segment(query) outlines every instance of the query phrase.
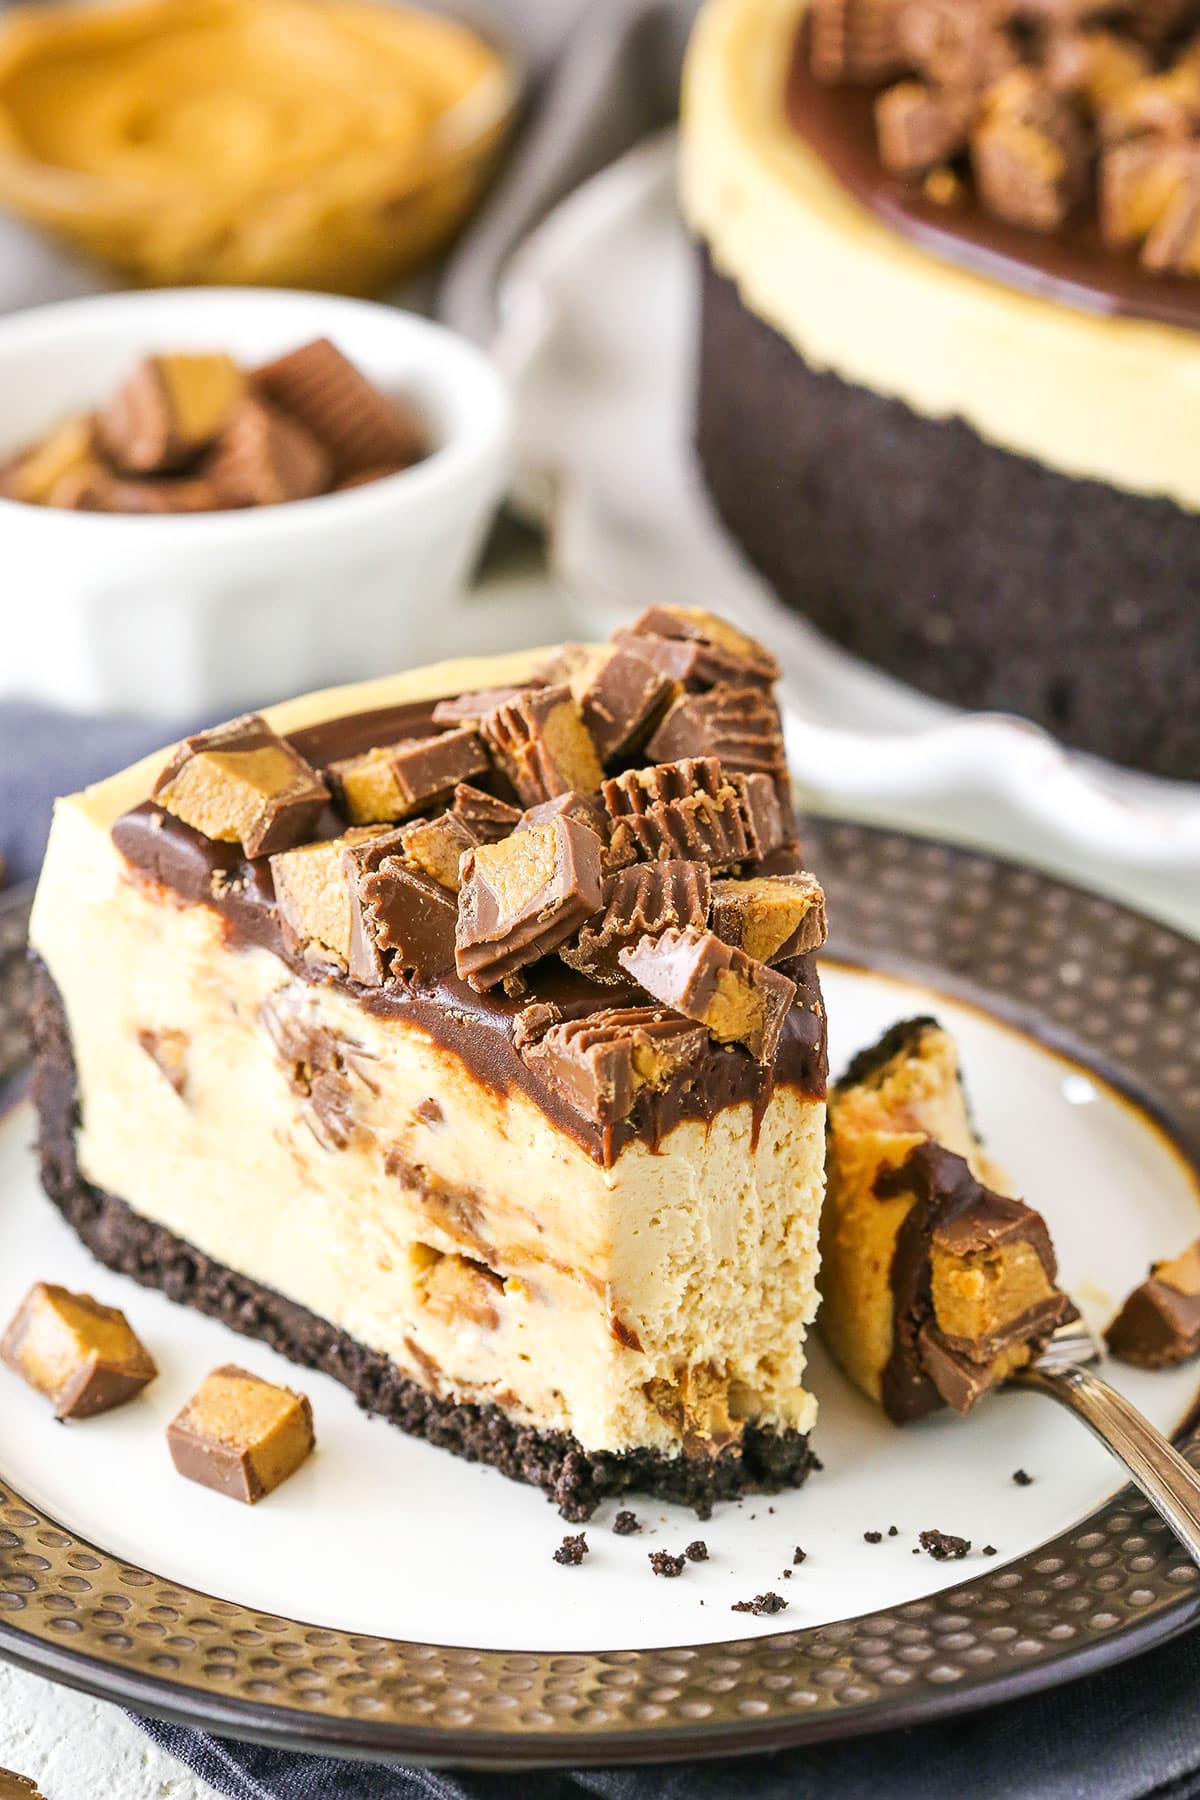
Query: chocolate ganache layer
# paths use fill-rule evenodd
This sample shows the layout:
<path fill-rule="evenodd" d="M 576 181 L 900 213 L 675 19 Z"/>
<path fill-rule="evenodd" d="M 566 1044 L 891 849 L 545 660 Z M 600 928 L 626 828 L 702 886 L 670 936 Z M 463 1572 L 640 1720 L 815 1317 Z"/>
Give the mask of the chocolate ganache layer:
<path fill-rule="evenodd" d="M 1122 315 L 1193 330 L 1200 329 L 1200 283 L 1186 277 L 1146 270 L 1131 249 L 1119 251 L 1104 245 L 1096 218 L 1078 211 L 1052 232 L 1039 232 L 1007 222 L 982 208 L 969 185 L 961 183 L 952 201 L 937 201 L 922 184 L 890 174 L 880 161 L 875 120 L 876 87 L 827 84 L 812 72 L 810 22 L 806 15 L 797 28 L 786 79 L 785 108 L 789 126 L 823 161 L 853 196 L 889 227 L 927 251 L 970 272 L 1006 282 L 1024 291 L 1105 316 Z"/>
<path fill-rule="evenodd" d="M 610 1166 L 626 1143 L 638 1139 L 655 1146 L 682 1120 L 711 1118 L 728 1106 L 752 1102 L 756 1131 L 776 1085 L 787 1084 L 816 1099 L 824 1097 L 827 1073 L 826 1026 L 814 953 L 790 957 L 783 966 L 797 988 L 774 1057 L 762 1063 L 741 1046 L 708 1042 L 702 1055 L 665 1086 L 639 1092 L 628 1115 L 613 1124 L 596 1124 L 580 1115 L 518 1052 L 519 1019 L 537 1005 L 553 1007 L 560 1021 L 580 1020 L 605 1009 L 645 1007 L 646 997 L 640 985 L 624 977 L 602 986 L 549 955 L 522 972 L 521 992 L 509 995 L 502 986 L 481 992 L 453 971 L 425 981 L 411 975 L 376 986 L 364 986 L 336 969 L 315 966 L 289 944 L 282 926 L 268 857 L 246 858 L 238 845 L 209 838 L 149 800 L 117 819 L 112 839 L 135 878 L 156 884 L 187 904 L 211 906 L 223 919 L 229 942 L 269 949 L 306 980 L 331 981 L 351 992 L 363 1007 L 381 1016 L 408 1019 L 456 1055 L 489 1089 L 502 1094 L 521 1087 L 558 1128 L 570 1134 L 601 1166 Z M 289 735 L 288 741 L 317 771 L 389 740 L 436 733 L 433 700 L 333 719 Z M 346 828 L 331 808 L 326 809 L 315 835 L 331 840 Z M 494 772 L 480 782 L 506 799 L 504 777 Z"/>

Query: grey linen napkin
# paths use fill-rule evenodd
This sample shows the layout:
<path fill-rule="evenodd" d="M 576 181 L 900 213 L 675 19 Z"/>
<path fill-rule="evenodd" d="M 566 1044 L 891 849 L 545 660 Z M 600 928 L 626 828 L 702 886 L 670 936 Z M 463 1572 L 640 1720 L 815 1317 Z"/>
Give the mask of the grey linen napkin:
<path fill-rule="evenodd" d="M 516 1800 L 532 1791 L 551 1800 L 737 1800 L 748 1792 L 765 1800 L 974 1800 L 1200 1800 L 1200 1637 L 1191 1636 L 1065 1689 L 944 1724 L 744 1761 L 530 1776 L 413 1770 L 312 1757 L 231 1741 L 154 1720 L 139 1721 L 150 1736 L 221 1792 L 240 1800 Z M 439 303 L 444 317 L 482 342 L 493 334 L 498 275 L 515 244 L 559 198 L 673 116 L 692 0 L 509 0 L 492 7 L 527 51 L 537 79 L 530 121 L 501 181 L 447 267 Z M 71 718 L 33 705 L 0 705 L 0 841 L 16 877 L 31 876 L 40 860 L 52 796 L 99 777 L 201 721 L 179 721 L 174 734 L 161 724 Z M 98 285 L 93 274 L 53 260 L 39 247 L 15 283 L 15 258 L 0 254 L 0 308 Z"/>

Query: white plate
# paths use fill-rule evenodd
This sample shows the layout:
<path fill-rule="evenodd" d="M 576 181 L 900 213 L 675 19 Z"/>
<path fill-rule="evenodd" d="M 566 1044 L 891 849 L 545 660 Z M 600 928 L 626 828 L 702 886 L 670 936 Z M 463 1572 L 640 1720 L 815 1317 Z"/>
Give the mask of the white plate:
<path fill-rule="evenodd" d="M 823 809 L 983 843 L 1105 888 L 1193 930 L 1200 930 L 1200 787 L 1145 778 L 1064 751 L 1040 728 L 1002 715 L 960 715 L 852 659 L 781 607 L 743 561 L 710 512 L 690 459 L 695 270 L 674 197 L 674 135 L 642 145 L 571 196 L 526 241 L 507 269 L 499 301 L 502 324 L 493 352 L 515 387 L 518 421 L 519 500 L 550 529 L 556 571 L 578 602 L 580 635 L 603 628 L 652 600 L 702 604 L 736 617 L 771 644 L 785 668 L 793 769 Z"/>
<path fill-rule="evenodd" d="M 890 1427 L 814 1349 L 811 1377 L 822 1407 L 815 1443 L 826 1467 L 798 1492 L 721 1506 L 703 1526 L 685 1509 L 632 1500 L 647 1529 L 637 1537 L 612 1536 L 610 1504 L 586 1527 L 591 1553 L 579 1570 L 554 1565 L 551 1553 L 567 1528 L 539 1494 L 367 1419 L 333 1380 L 297 1370 L 265 1348 L 98 1267 L 41 1194 L 30 1149 L 32 1112 L 22 1105 L 0 1123 L 0 1321 L 11 1315 L 32 1280 L 53 1279 L 124 1307 L 160 1363 L 161 1377 L 138 1402 L 100 1419 L 60 1428 L 41 1398 L 0 1370 L 0 1466 L 17 1491 L 78 1533 L 160 1575 L 264 1611 L 358 1632 L 479 1648 L 591 1650 L 697 1644 L 837 1620 L 932 1593 L 1026 1551 L 1085 1516 L 1120 1484 L 1108 1455 L 1053 1405 L 1024 1393 L 996 1397 L 964 1423 L 945 1415 L 903 1432 Z M 1094 1078 L 978 1010 L 895 979 L 829 964 L 825 969 L 834 1068 L 900 1015 L 933 1009 L 959 1036 L 975 1108 L 988 1144 L 1051 1223 L 1067 1284 L 1094 1324 L 1104 1324 L 1119 1297 L 1155 1256 L 1196 1234 L 1198 1197 L 1194 1176 L 1146 1117 Z M 230 1360 L 311 1393 L 320 1448 L 301 1472 L 261 1506 L 249 1510 L 182 1480 L 172 1470 L 163 1435 L 167 1422 L 208 1369 Z M 1111 1378 L 1163 1429 L 1173 1428 L 1194 1398 L 1195 1369 L 1150 1375 L 1111 1365 Z M 918 1530 L 933 1526 L 970 1537 L 976 1549 L 966 1561 L 942 1564 L 912 1552 Z M 680 1549 L 700 1535 L 712 1554 L 675 1581 L 652 1576 L 647 1551 Z M 786 1616 L 756 1620 L 729 1612 L 733 1602 L 773 1588 L 789 1600 Z M 870 1547 L 862 1533 L 896 1524 L 899 1536 Z M 1018 1489 L 1011 1474 L 1023 1465 L 1035 1480 Z M 786 1578 L 797 1543 L 808 1559 Z"/>

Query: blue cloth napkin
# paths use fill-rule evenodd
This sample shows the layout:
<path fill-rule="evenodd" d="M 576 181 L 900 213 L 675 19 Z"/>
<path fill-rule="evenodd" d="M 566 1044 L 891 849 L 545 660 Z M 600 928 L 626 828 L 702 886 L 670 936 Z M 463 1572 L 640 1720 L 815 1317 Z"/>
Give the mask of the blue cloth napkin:
<path fill-rule="evenodd" d="M 537 1775 L 466 1773 L 404 1769 L 310 1757 L 209 1738 L 173 1725 L 144 1722 L 149 1734 L 218 1790 L 239 1800 L 521 1800 L 532 1793 L 545 1800 L 766 1800 L 1192 1800 L 1200 1795 L 1200 1636 L 1193 1635 L 1129 1663 L 1051 1693 L 947 1723 L 756 1758 L 646 1768 Z"/>
<path fill-rule="evenodd" d="M 0 702 L 0 852 L 5 859 L 11 884 L 34 878 L 42 860 L 54 797 L 72 792 L 115 771 L 211 721 L 183 719 L 176 724 L 121 718 L 103 718 L 73 715 L 30 702 Z"/>

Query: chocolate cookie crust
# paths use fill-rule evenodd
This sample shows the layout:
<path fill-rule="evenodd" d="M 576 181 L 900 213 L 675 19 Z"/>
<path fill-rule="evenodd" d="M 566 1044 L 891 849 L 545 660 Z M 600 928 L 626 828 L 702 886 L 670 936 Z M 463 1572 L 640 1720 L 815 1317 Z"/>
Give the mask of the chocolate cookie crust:
<path fill-rule="evenodd" d="M 785 339 L 749 310 L 702 250 L 702 317 L 696 442 L 702 472 L 722 520 L 783 601 L 847 649 L 942 700 L 972 708 L 1014 711 L 1038 722 L 1073 746 L 1162 776 L 1200 779 L 1200 621 L 1193 598 L 1200 587 L 1200 520 L 1172 503 L 1077 479 L 985 442 L 962 419 L 926 420 L 898 402 L 810 368 Z"/>
<path fill-rule="evenodd" d="M 39 1123 L 38 1146 L 43 1187 L 77 1235 L 103 1264 L 268 1344 L 295 1363 L 327 1373 L 347 1386 L 361 1408 L 468 1460 L 488 1463 L 510 1478 L 540 1488 L 568 1520 L 584 1521 L 607 1499 L 635 1491 L 692 1507 L 701 1518 L 709 1517 L 715 1501 L 802 1484 L 816 1463 L 804 1434 L 747 1426 L 742 1443 L 710 1458 L 670 1457 L 646 1447 L 623 1453 L 585 1451 L 573 1436 L 518 1424 L 497 1407 L 438 1396 L 406 1377 L 392 1362 L 304 1308 L 216 1262 L 87 1180 L 78 1169 L 75 1136 L 80 1118 L 76 1074 L 66 1016 L 54 981 L 35 957 L 32 1024 L 36 1055 L 33 1095 Z"/>

